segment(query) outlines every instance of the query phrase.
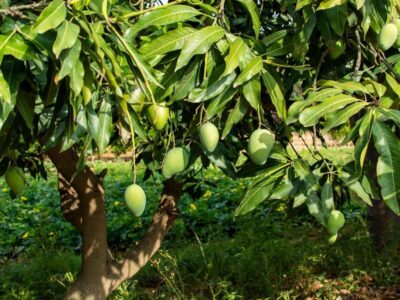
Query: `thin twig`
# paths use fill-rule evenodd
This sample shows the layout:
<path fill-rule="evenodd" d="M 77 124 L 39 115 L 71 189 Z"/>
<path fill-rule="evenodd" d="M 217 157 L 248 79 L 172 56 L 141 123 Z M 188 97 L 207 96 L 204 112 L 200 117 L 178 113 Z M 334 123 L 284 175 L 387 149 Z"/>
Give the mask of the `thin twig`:
<path fill-rule="evenodd" d="M 31 3 L 32 4 L 18 5 L 9 7 L 1 9 L 0 10 L 0 15 L 2 14 L 7 15 L 13 17 L 17 17 L 26 18 L 26 16 L 21 12 L 24 10 L 32 10 L 36 8 L 39 8 L 43 6 L 45 6 L 48 4 L 44 1 L 39 1 L 41 2 Z"/>
<path fill-rule="evenodd" d="M 362 59 L 361 46 L 361 41 L 359 31 L 359 27 L 358 25 L 355 32 L 357 44 L 357 58 L 355 62 L 354 70 L 353 72 L 352 79 L 355 80 L 358 74 L 359 70 L 361 66 Z"/>

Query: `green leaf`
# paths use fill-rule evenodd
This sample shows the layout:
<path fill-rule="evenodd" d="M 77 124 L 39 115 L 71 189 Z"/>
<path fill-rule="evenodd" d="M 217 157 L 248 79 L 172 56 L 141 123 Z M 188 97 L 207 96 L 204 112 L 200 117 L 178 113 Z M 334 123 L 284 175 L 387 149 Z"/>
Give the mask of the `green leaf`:
<path fill-rule="evenodd" d="M 363 102 L 357 102 L 352 104 L 337 112 L 327 116 L 327 121 L 324 125 L 324 131 L 328 131 L 335 127 L 336 127 L 349 121 L 352 116 L 356 114 L 360 111 L 365 107 L 369 105 L 369 103 L 367 102 L 361 101 Z"/>
<path fill-rule="evenodd" d="M 400 84 L 388 73 L 386 73 L 386 80 L 391 89 L 395 92 L 398 97 L 400 97 Z"/>
<path fill-rule="evenodd" d="M 17 107 L 19 112 L 23 118 L 27 127 L 32 130 L 34 128 L 34 124 L 33 124 L 35 113 L 34 114 L 35 102 L 35 98 L 30 94 L 21 89 L 18 93 L 17 98 Z"/>
<path fill-rule="evenodd" d="M 269 198 L 275 190 L 286 173 L 285 168 L 282 168 L 282 165 L 277 167 L 273 167 L 268 169 L 263 173 L 262 177 L 266 178 L 255 184 L 250 185 L 245 194 L 239 206 L 235 211 L 235 216 L 243 215 L 249 212 L 255 208 L 261 203 Z"/>
<path fill-rule="evenodd" d="M 33 33 L 44 33 L 49 30 L 57 28 L 66 18 L 67 11 L 64 0 L 54 0 L 43 10 L 37 19 L 33 29 Z"/>
<path fill-rule="evenodd" d="M 173 5 L 165 8 L 159 9 L 145 14 L 140 17 L 136 23 L 125 32 L 124 37 L 129 40 L 133 40 L 133 39 L 139 31 L 150 26 L 160 26 L 167 25 L 172 23 L 181 22 L 192 18 L 200 14 L 200 11 L 192 7 L 184 5 Z"/>
<path fill-rule="evenodd" d="M 233 126 L 242 120 L 247 111 L 249 106 L 247 102 L 240 98 L 236 103 L 234 108 L 229 114 L 224 127 L 221 138 L 223 139 L 228 135 L 231 130 Z"/>
<path fill-rule="evenodd" d="M 317 105 L 307 108 L 299 114 L 299 119 L 300 123 L 304 125 L 305 127 L 309 127 L 317 124 L 320 118 L 325 115 L 329 114 L 341 109 L 349 104 L 360 101 L 360 100 L 351 96 L 342 94 L 340 95 L 336 95 L 329 98 Z"/>
<path fill-rule="evenodd" d="M 147 141 L 147 134 L 145 129 L 143 128 L 142 123 L 139 118 L 136 112 L 130 104 L 128 106 L 129 118 L 131 119 L 127 122 L 131 121 L 135 132 L 143 141 Z"/>
<path fill-rule="evenodd" d="M 239 65 L 240 61 L 245 54 L 247 47 L 242 38 L 239 37 L 238 36 L 230 46 L 229 50 L 229 54 L 225 57 L 225 69 L 222 75 L 223 76 L 227 75 L 233 72 Z"/>
<path fill-rule="evenodd" d="M 275 44 L 280 40 L 284 40 L 282 39 L 287 36 L 288 31 L 284 29 L 285 30 L 282 30 L 274 31 L 272 34 L 268 35 L 262 39 L 262 41 L 266 47 L 268 47 Z M 268 50 L 267 53 L 269 56 Z"/>
<path fill-rule="evenodd" d="M 261 94 L 261 86 L 260 79 L 255 77 L 248 81 L 243 85 L 242 89 L 242 93 L 244 97 L 251 106 L 253 108 L 258 112 L 261 108 L 261 104 L 260 100 Z"/>
<path fill-rule="evenodd" d="M 395 214 L 400 215 L 400 142 L 398 138 L 385 123 L 379 121 L 375 121 L 373 127 L 373 132 L 374 144 L 379 156 L 377 164 L 377 172 L 378 182 L 381 187 L 381 195 L 387 206 L 392 209 Z"/>
<path fill-rule="evenodd" d="M 343 5 L 336 6 L 330 9 L 326 10 L 326 14 L 328 18 L 328 20 L 333 30 L 340 36 L 343 34 L 345 26 L 347 19 L 347 5 L 345 4 Z"/>
<path fill-rule="evenodd" d="M 381 113 L 387 118 L 393 121 L 397 124 L 398 127 L 400 127 L 400 111 L 394 109 L 378 108 L 377 111 Z"/>
<path fill-rule="evenodd" d="M 228 102 L 231 101 L 237 92 L 237 89 L 229 88 L 228 89 L 217 97 L 212 100 L 206 109 L 208 118 L 211 118 L 216 114 L 223 112 Z"/>
<path fill-rule="evenodd" d="M 244 6 L 250 15 L 252 22 L 252 26 L 255 34 L 257 40 L 260 32 L 260 14 L 256 4 L 253 0 L 236 0 L 239 2 Z"/>
<path fill-rule="evenodd" d="M 3 50 L 3 54 L 6 55 L 11 55 L 17 59 L 22 60 L 31 60 L 36 59 L 36 56 L 34 52 L 28 44 L 21 36 L 17 34 L 13 34 L 12 36 L 2 35 L 0 35 L 0 51 Z"/>
<path fill-rule="evenodd" d="M 348 0 L 322 0 L 317 9 L 318 10 L 323 10 L 333 8 L 333 7 L 345 4 Z"/>
<path fill-rule="evenodd" d="M 347 185 L 349 189 L 350 189 L 363 201 L 368 205 L 372 206 L 372 203 L 370 197 L 366 191 L 363 186 L 359 181 L 349 180 L 351 175 L 346 172 L 342 171 L 339 174 L 340 179 Z"/>
<path fill-rule="evenodd" d="M 3 75 L 3 71 L 2 73 L 0 69 L 0 101 L 4 101 L 8 103 L 11 103 L 11 93 L 10 88 L 8 83 L 5 79 Z"/>
<path fill-rule="evenodd" d="M 340 90 L 350 92 L 348 93 L 360 92 L 368 94 L 369 92 L 368 88 L 361 84 L 361 83 L 354 81 L 348 81 L 342 82 L 330 80 L 321 80 L 318 82 L 320 86 L 327 86 L 332 87 L 337 90 Z"/>
<path fill-rule="evenodd" d="M 263 82 L 271 98 L 272 103 L 275 107 L 279 117 L 284 120 L 285 120 L 287 116 L 286 105 L 286 101 L 279 84 L 271 72 L 271 71 L 268 67 L 268 69 L 263 72 L 262 71 L 261 77 L 262 75 Z"/>
<path fill-rule="evenodd" d="M 319 186 L 318 181 L 314 174 L 311 171 L 309 167 L 303 160 L 299 159 L 294 159 L 293 164 L 294 169 L 300 178 L 301 179 L 307 184 L 307 189 L 308 187 L 309 191 L 314 191 L 318 190 Z"/>
<path fill-rule="evenodd" d="M 313 92 L 309 94 L 307 99 L 305 100 L 300 100 L 293 103 L 289 108 L 288 113 L 288 117 L 286 121 L 288 125 L 297 121 L 300 113 L 303 109 L 311 105 L 312 103 L 319 102 L 326 99 L 327 97 L 335 95 L 340 93 L 342 91 L 341 90 L 333 88 L 326 88 L 319 91 Z"/>
<path fill-rule="evenodd" d="M 232 83 L 236 77 L 236 73 L 232 73 L 222 78 L 221 78 L 206 88 L 204 89 L 195 89 L 190 93 L 187 101 L 194 103 L 197 103 L 205 101 L 215 97 L 224 92 Z"/>
<path fill-rule="evenodd" d="M 175 87 L 174 93 L 171 98 L 172 101 L 180 100 L 188 96 L 191 91 L 195 88 L 198 76 L 199 76 L 199 71 L 201 63 L 200 62 L 195 60 L 194 62 L 187 66 L 187 67 L 184 72 L 182 77 L 177 83 Z"/>
<path fill-rule="evenodd" d="M 55 81 L 57 82 L 64 78 L 66 76 L 70 74 L 74 67 L 77 63 L 79 59 L 81 47 L 81 41 L 77 40 L 74 46 L 67 51 L 68 52 L 62 53 L 62 54 L 60 58 L 61 64 L 60 70 L 58 72 L 55 77 Z"/>
<path fill-rule="evenodd" d="M 98 113 L 99 117 L 99 125 L 98 134 L 95 138 L 96 143 L 98 147 L 99 154 L 103 154 L 105 150 L 109 143 L 111 135 L 113 129 L 112 118 L 112 105 L 110 97 L 107 93 L 102 102 Z"/>
<path fill-rule="evenodd" d="M 298 0 L 300 1 L 296 1 L 296 11 L 300 10 L 304 7 L 313 3 L 313 0 Z"/>
<path fill-rule="evenodd" d="M 62 50 L 70 48 L 75 44 L 78 37 L 80 31 L 80 27 L 70 22 L 66 21 L 58 28 L 57 32 L 57 36 L 55 41 L 53 45 L 53 52 L 57 58 L 59 56 Z"/>
<path fill-rule="evenodd" d="M 215 43 L 223 37 L 225 33 L 224 29 L 218 26 L 208 26 L 192 34 L 190 38 L 185 43 L 183 47 L 180 55 L 178 59 L 175 71 L 181 68 L 187 64 L 194 55 L 206 53 L 211 47 Z"/>
<path fill-rule="evenodd" d="M 359 132 L 359 136 L 355 144 L 354 151 L 355 163 L 357 172 L 360 168 L 363 168 L 365 158 L 368 148 L 371 137 L 372 131 L 372 115 L 371 113 L 367 113 L 363 118 L 361 123 Z M 364 127 L 363 131 L 361 128 Z"/>
<path fill-rule="evenodd" d="M 76 97 L 77 96 L 81 93 L 83 87 L 84 81 L 84 67 L 81 61 L 79 59 L 69 74 L 70 80 L 70 87 L 73 91 Z"/>
<path fill-rule="evenodd" d="M 321 207 L 320 199 L 315 191 L 311 191 L 310 193 L 309 191 L 308 197 L 306 201 L 307 207 L 309 211 L 309 213 L 315 217 L 321 224 L 326 225 L 325 223 L 325 219 L 323 211 Z"/>
<path fill-rule="evenodd" d="M 247 63 L 245 68 L 244 69 L 237 78 L 234 83 L 234 87 L 241 85 L 245 82 L 249 80 L 256 75 L 260 73 L 263 67 L 263 62 L 261 57 L 259 56 L 255 56 L 257 57 L 254 57 Z"/>
<path fill-rule="evenodd" d="M 169 52 L 173 51 L 180 50 L 196 30 L 192 28 L 188 27 L 178 28 L 179 29 L 172 30 L 157 38 L 143 45 L 138 50 L 143 54 L 144 58 L 148 60 L 158 55 L 162 55 Z"/>

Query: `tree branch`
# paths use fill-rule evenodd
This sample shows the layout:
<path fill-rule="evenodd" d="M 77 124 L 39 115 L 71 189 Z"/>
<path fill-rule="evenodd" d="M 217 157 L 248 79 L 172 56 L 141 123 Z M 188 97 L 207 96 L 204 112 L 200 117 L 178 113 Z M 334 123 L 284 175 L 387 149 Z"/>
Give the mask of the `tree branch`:
<path fill-rule="evenodd" d="M 32 4 L 18 5 L 9 7 L 2 9 L 0 9 L 0 15 L 2 14 L 14 17 L 26 18 L 26 16 L 21 12 L 24 10 L 32 10 L 36 8 L 40 8 L 45 6 L 47 5 L 46 1 L 39 1 L 41 2 L 31 3 Z"/>
<path fill-rule="evenodd" d="M 182 190 L 182 184 L 172 178 L 164 182 L 164 187 L 163 194 L 160 201 L 159 207 L 153 218 L 153 222 L 149 227 L 144 237 L 143 237 L 135 248 L 128 252 L 123 260 L 115 264 L 110 276 L 115 278 L 111 284 L 111 290 L 114 290 L 119 284 L 135 275 L 150 259 L 158 250 L 160 248 L 165 236 L 178 215 L 178 210 L 177 205 L 181 196 Z"/>

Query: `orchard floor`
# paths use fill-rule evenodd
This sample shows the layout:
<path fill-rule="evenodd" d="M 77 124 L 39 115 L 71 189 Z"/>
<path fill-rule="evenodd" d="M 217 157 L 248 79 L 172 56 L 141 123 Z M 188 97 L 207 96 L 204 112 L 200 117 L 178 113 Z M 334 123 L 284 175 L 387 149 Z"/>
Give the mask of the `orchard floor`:
<path fill-rule="evenodd" d="M 365 225 L 365 208 L 355 198 L 348 201 L 343 208 L 347 221 L 336 244 L 327 245 L 325 231 L 303 209 L 289 215 L 285 211 L 285 202 L 276 202 L 261 206 L 252 213 L 235 219 L 232 215 L 246 184 L 246 180 L 232 181 L 213 168 L 205 171 L 205 180 L 212 185 L 203 183 L 195 188 L 199 196 L 195 201 L 186 194 L 180 203 L 181 215 L 170 232 L 161 250 L 147 266 L 132 280 L 124 284 L 112 295 L 111 299 L 298 299 L 374 299 L 400 299 L 400 233 L 394 234 L 385 250 L 380 253 L 375 251 Z M 67 286 L 73 281 L 79 269 L 80 260 L 79 255 L 80 239 L 71 226 L 63 221 L 59 208 L 54 169 L 50 169 L 49 181 L 30 179 L 30 185 L 22 197 L 14 200 L 10 198 L 4 181 L 0 180 L 0 299 L 60 299 Z M 148 198 L 148 206 L 142 218 L 135 218 L 127 209 L 123 201 L 123 193 L 126 186 L 131 183 L 129 162 L 110 162 L 94 161 L 93 165 L 97 171 L 107 168 L 106 184 L 106 202 L 110 245 L 117 255 L 137 241 L 143 233 L 156 207 L 161 189 L 161 177 L 151 178 L 143 184 Z M 334 155 L 346 161 L 346 153 L 341 150 Z"/>

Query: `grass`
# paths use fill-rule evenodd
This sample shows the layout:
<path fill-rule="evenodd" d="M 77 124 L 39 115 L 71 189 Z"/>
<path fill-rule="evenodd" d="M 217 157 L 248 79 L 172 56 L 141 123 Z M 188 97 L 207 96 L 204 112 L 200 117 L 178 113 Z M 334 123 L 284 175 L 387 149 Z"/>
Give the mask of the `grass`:
<path fill-rule="evenodd" d="M 377 253 L 372 245 L 365 226 L 363 208 L 356 203 L 347 204 L 344 210 L 347 220 L 346 225 L 335 245 L 327 246 L 325 230 L 306 214 L 300 214 L 289 218 L 282 209 L 271 210 L 264 204 L 250 214 L 233 219 L 232 214 L 244 189 L 245 181 L 231 181 L 215 169 L 209 169 L 205 174 L 207 180 L 216 184 L 216 188 L 201 184 L 201 197 L 194 200 L 186 194 L 180 202 L 181 214 L 167 238 L 162 249 L 137 276 L 119 287 L 110 298 L 115 300 L 130 299 L 304 299 L 309 296 L 318 299 L 333 299 L 350 294 L 359 295 L 366 286 L 376 292 L 380 287 L 387 290 L 399 283 L 399 237 L 393 237 L 393 243 L 382 253 Z M 80 267 L 79 248 L 82 241 L 70 225 L 63 221 L 59 209 L 54 170 L 50 169 L 49 182 L 31 179 L 29 188 L 20 199 L 10 199 L 4 182 L 0 180 L 0 253 L 0 299 L 60 299 L 67 286 L 73 281 Z M 107 216 L 110 246 L 116 251 L 124 250 L 140 238 L 157 206 L 162 184 L 159 176 L 142 183 L 148 198 L 148 205 L 142 218 L 135 218 L 127 209 L 123 201 L 123 193 L 126 186 L 132 182 L 129 163 L 95 161 L 93 166 L 97 173 L 107 167 L 108 173 L 105 180 Z M 344 149 L 331 156 L 344 162 L 349 158 Z"/>

